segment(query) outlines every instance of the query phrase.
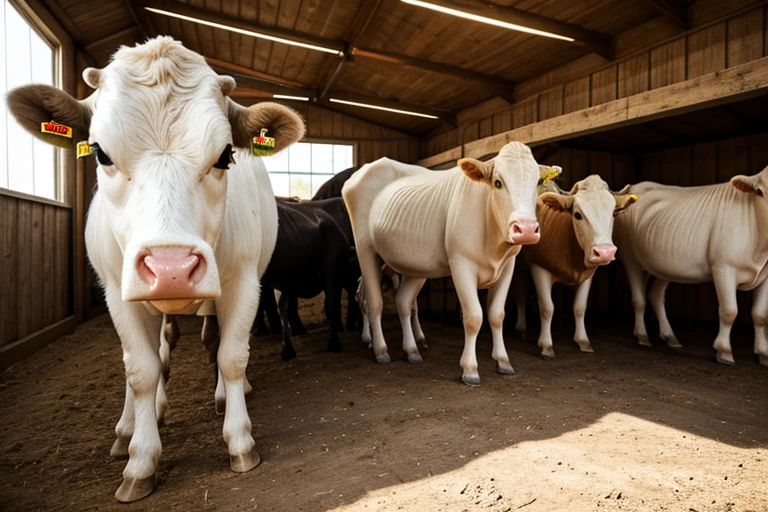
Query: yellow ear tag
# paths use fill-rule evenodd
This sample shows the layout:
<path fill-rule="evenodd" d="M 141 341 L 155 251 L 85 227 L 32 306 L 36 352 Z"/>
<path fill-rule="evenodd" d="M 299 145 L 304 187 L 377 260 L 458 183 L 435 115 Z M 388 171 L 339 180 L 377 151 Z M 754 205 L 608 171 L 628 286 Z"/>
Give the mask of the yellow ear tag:
<path fill-rule="evenodd" d="M 549 172 L 545 175 L 541 177 L 539 181 L 539 185 L 546 183 L 556 178 L 562 174 L 562 168 L 558 166 L 551 166 Z"/>
<path fill-rule="evenodd" d="M 76 147 L 77 159 L 92 155 L 95 151 L 95 147 L 90 145 L 87 141 L 81 141 L 77 143 Z"/>
<path fill-rule="evenodd" d="M 253 137 L 252 142 L 252 150 L 254 155 L 259 156 L 270 156 L 274 152 L 275 144 L 275 138 L 266 136 L 267 130 L 266 128 L 260 128 L 260 135 Z"/>
<path fill-rule="evenodd" d="M 72 127 L 67 126 L 53 121 L 41 123 L 41 133 L 44 133 L 56 135 L 68 138 L 72 138 Z"/>

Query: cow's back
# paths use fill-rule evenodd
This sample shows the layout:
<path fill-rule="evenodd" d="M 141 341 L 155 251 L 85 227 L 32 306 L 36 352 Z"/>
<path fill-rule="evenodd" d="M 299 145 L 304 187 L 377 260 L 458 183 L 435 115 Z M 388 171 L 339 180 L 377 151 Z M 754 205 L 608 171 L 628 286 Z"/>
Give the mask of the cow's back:
<path fill-rule="evenodd" d="M 357 171 L 357 167 L 352 167 L 342 171 L 335 175 L 321 186 L 312 198 L 313 201 L 338 197 L 341 198 L 341 190 L 348 179 Z"/>
<path fill-rule="evenodd" d="M 674 282 L 691 283 L 712 281 L 712 266 L 739 267 L 739 285 L 742 289 L 754 286 L 759 273 L 766 263 L 766 248 L 760 249 L 759 244 L 765 245 L 765 233 L 761 242 L 755 210 L 755 196 L 738 191 L 729 183 L 695 187 L 666 186 L 651 182 L 644 182 L 631 187 L 630 192 L 639 196 L 639 202 L 617 217 L 614 230 L 619 257 L 634 259 L 651 274 Z"/>
<path fill-rule="evenodd" d="M 539 222 L 541 235 L 540 241 L 536 244 L 525 246 L 521 252 L 524 259 L 528 265 L 536 265 L 543 268 L 552 274 L 557 282 L 570 286 L 581 283 L 593 275 L 597 267 L 587 268 L 584 264 L 584 252 L 578 242 L 573 225 L 572 214 L 565 212 L 557 212 L 537 201 L 537 217 Z"/>

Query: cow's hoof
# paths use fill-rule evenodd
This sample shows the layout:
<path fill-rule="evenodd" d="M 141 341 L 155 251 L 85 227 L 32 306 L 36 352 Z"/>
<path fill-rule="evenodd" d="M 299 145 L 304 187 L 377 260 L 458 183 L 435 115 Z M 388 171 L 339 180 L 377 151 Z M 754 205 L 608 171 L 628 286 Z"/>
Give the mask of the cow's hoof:
<path fill-rule="evenodd" d="M 289 361 L 297 357 L 297 355 L 295 351 L 295 349 L 291 348 L 288 350 L 283 350 L 281 353 L 281 359 L 284 361 Z"/>
<path fill-rule="evenodd" d="M 417 353 L 418 354 L 409 354 L 408 357 L 408 362 L 412 364 L 422 364 L 424 361 L 421 355 Z"/>
<path fill-rule="evenodd" d="M 768 355 L 759 354 L 758 356 L 759 364 L 764 366 L 768 366 Z"/>
<path fill-rule="evenodd" d="M 217 415 L 223 415 L 225 414 L 226 406 L 226 400 L 225 398 L 223 399 L 215 399 L 215 411 Z"/>
<path fill-rule="evenodd" d="M 373 346 L 372 342 L 367 342 L 367 348 L 372 350 Z"/>
<path fill-rule="evenodd" d="M 594 353 L 594 351 L 589 341 L 581 342 L 576 341 L 577 345 L 578 345 L 581 352 L 588 353 Z"/>
<path fill-rule="evenodd" d="M 541 356 L 546 360 L 551 360 L 555 358 L 555 353 L 552 347 L 550 347 L 542 349 Z"/>
<path fill-rule="evenodd" d="M 230 455 L 230 467 L 232 471 L 241 473 L 250 471 L 261 463 L 261 459 L 258 453 L 254 448 L 250 452 L 238 455 Z"/>
<path fill-rule="evenodd" d="M 422 349 L 428 349 L 428 345 L 427 344 L 423 339 L 419 344 Z"/>
<path fill-rule="evenodd" d="M 362 335 L 361 338 L 364 344 L 365 342 L 369 347 L 370 348 L 372 344 L 372 338 L 369 336 Z"/>
<path fill-rule="evenodd" d="M 250 394 L 253 390 L 252 386 L 248 380 L 246 378 L 244 381 L 244 394 L 246 395 Z"/>
<path fill-rule="evenodd" d="M 114 458 L 125 458 L 129 456 L 129 446 L 131 439 L 130 437 L 118 436 L 114 442 L 110 450 L 110 456 Z"/>
<path fill-rule="evenodd" d="M 673 348 L 682 348 L 682 345 L 676 337 L 676 336 L 672 335 L 670 336 L 660 336 L 662 340 L 666 342 L 668 347 Z"/>
<path fill-rule="evenodd" d="M 145 497 L 152 493 L 155 487 L 155 475 L 143 478 L 124 478 L 121 484 L 114 495 L 119 502 L 128 503 L 136 501 Z"/>
<path fill-rule="evenodd" d="M 515 375 L 516 372 L 510 364 L 506 363 L 497 362 L 497 372 L 502 375 Z"/>
<path fill-rule="evenodd" d="M 644 336 L 637 336 L 638 343 L 643 346 L 651 347 L 652 345 L 651 341 L 647 335 L 642 335 Z"/>
<path fill-rule="evenodd" d="M 731 365 L 735 365 L 735 361 L 731 352 L 718 352 L 716 358 L 717 362 L 722 364 Z"/>
<path fill-rule="evenodd" d="M 164 425 L 165 416 L 166 416 L 168 408 L 167 402 L 163 403 L 158 402 L 156 406 L 156 416 L 158 425 Z"/>
<path fill-rule="evenodd" d="M 386 364 L 391 362 L 391 359 L 388 353 L 383 353 L 385 354 L 377 355 L 376 358 L 377 363 L 382 364 Z"/>
<path fill-rule="evenodd" d="M 468 386 L 473 387 L 477 387 L 481 385 L 481 380 L 478 374 L 463 374 L 461 378 L 462 382 Z"/>

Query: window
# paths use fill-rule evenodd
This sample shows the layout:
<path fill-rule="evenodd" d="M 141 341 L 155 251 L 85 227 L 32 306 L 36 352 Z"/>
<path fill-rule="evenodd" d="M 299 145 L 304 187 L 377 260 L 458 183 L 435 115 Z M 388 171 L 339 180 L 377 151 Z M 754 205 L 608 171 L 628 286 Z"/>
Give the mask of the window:
<path fill-rule="evenodd" d="M 4 98 L 9 90 L 28 83 L 57 84 L 55 69 L 57 50 L 31 24 L 15 5 L 7 0 L 0 0 L 0 28 L 0 97 L 4 97 L 0 104 L 0 187 L 51 199 L 57 199 L 57 149 L 37 139 L 23 129 L 8 110 Z"/>
<path fill-rule="evenodd" d="M 354 165 L 354 146 L 349 144 L 318 143 L 302 142 L 291 145 L 287 150 L 270 157 L 264 158 L 264 162 L 269 173 L 274 194 L 278 196 L 297 196 L 303 199 L 310 199 L 324 183 L 336 174 Z"/>

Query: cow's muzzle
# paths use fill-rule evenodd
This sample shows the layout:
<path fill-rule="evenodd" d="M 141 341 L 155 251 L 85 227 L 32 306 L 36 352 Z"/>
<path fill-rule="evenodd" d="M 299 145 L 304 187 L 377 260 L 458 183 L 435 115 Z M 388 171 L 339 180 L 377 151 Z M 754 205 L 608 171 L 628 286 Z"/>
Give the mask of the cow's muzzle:
<path fill-rule="evenodd" d="M 617 246 L 610 244 L 600 244 L 598 245 L 594 245 L 589 256 L 589 262 L 595 265 L 606 265 L 615 259 L 615 254 L 617 250 Z"/>
<path fill-rule="evenodd" d="M 510 221 L 507 242 L 514 244 L 518 244 L 522 245 L 539 243 L 540 238 L 539 225 L 536 220 L 523 218 Z"/>

